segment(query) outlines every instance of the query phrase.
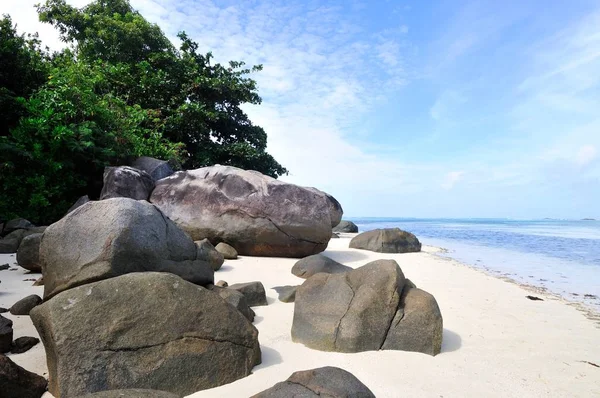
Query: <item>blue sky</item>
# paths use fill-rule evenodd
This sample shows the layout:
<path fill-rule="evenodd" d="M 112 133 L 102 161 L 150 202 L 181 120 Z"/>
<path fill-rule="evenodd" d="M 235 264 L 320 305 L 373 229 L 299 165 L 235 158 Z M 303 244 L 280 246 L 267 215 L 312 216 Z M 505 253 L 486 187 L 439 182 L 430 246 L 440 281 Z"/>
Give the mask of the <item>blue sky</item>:
<path fill-rule="evenodd" d="M 255 75 L 264 104 L 245 108 L 254 122 L 266 128 L 270 152 L 291 171 L 283 180 L 327 190 L 341 201 L 347 216 L 566 218 L 600 217 L 600 4 L 596 1 L 301 1 L 131 0 L 132 5 L 174 39 L 177 32 L 184 30 L 220 61 L 232 59 L 264 64 L 264 70 Z M 52 27 L 40 25 L 32 5 L 40 0 L 1 0 L 0 13 L 9 13 L 22 31 L 39 31 L 44 42 L 54 48 L 61 46 Z M 80 7 L 89 1 L 66 0 Z"/>

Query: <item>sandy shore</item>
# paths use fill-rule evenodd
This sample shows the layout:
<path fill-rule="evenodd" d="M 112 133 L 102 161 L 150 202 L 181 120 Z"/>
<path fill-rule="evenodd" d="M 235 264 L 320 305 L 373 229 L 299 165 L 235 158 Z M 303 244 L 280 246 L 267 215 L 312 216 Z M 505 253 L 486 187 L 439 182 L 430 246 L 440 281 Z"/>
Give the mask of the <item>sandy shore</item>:
<path fill-rule="evenodd" d="M 545 301 L 531 301 L 525 297 L 532 293 L 524 288 L 478 271 L 454 261 L 436 256 L 436 248 L 424 247 L 421 253 L 394 255 L 348 249 L 349 238 L 333 239 L 324 255 L 355 268 L 375 259 L 388 258 L 395 259 L 405 274 L 419 287 L 431 293 L 436 297 L 444 319 L 444 340 L 441 354 L 435 357 L 422 354 L 397 351 L 384 351 L 349 354 L 319 352 L 292 342 L 290 336 L 294 305 L 278 302 L 273 286 L 301 284 L 303 280 L 291 274 L 290 270 L 296 259 L 246 257 L 226 262 L 214 277 L 231 283 L 259 280 L 264 284 L 268 296 L 269 306 L 253 308 L 257 315 L 255 321 L 263 354 L 263 362 L 250 376 L 227 385 L 195 393 L 190 397 L 248 397 L 285 379 L 295 371 L 330 365 L 343 368 L 353 373 L 379 397 L 542 397 L 585 397 L 600 396 L 600 368 L 589 363 L 600 365 L 600 324 L 588 318 L 576 308 L 555 297 L 537 293 Z M 28 294 L 42 294 L 42 288 L 31 286 L 32 282 L 23 279 L 37 278 L 20 268 L 16 271 L 0 271 L 0 307 L 7 307 Z M 14 361 L 27 369 L 47 376 L 43 346 L 39 344 L 29 352 L 10 356 Z M 38 336 L 29 318 L 3 314 L 14 320 L 15 338 L 23 335 Z M 0 254 L 0 264 L 14 263 L 14 257 Z"/>

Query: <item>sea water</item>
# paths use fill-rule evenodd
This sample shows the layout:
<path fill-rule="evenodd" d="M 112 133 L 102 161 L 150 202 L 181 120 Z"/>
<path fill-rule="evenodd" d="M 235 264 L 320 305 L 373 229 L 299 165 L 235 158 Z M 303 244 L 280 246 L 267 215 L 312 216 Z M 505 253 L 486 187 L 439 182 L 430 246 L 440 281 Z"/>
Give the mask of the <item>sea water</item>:
<path fill-rule="evenodd" d="M 507 277 L 518 282 L 546 289 L 550 292 L 561 295 L 569 300 L 579 302 L 596 312 L 600 312 L 600 221 L 530 220 L 480 219 L 421 219 L 399 218 L 348 218 L 358 225 L 360 232 L 374 229 L 397 227 L 415 234 L 423 244 L 444 248 L 448 252 L 440 254 L 454 258 L 459 261 L 495 274 Z"/>

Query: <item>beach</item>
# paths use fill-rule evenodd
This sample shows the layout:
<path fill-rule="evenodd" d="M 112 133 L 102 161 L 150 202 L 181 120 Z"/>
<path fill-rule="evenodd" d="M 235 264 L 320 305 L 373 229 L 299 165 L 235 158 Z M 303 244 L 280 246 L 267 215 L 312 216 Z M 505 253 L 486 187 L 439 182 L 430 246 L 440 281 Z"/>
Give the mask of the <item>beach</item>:
<path fill-rule="evenodd" d="M 252 375 L 223 386 L 198 392 L 189 397 L 248 397 L 284 380 L 296 371 L 325 366 L 336 366 L 351 372 L 379 397 L 469 397 L 473 396 L 532 397 L 600 397 L 600 323 L 590 318 L 576 306 L 559 297 L 531 290 L 436 254 L 440 249 L 425 245 L 421 253 L 385 254 L 347 248 L 351 234 L 342 234 L 342 238 L 331 240 L 324 255 L 351 267 L 356 268 L 376 259 L 395 259 L 405 275 L 419 287 L 435 296 L 443 316 L 444 326 L 442 352 L 434 357 L 418 353 L 398 351 L 376 351 L 348 354 L 316 351 L 291 341 L 290 332 L 295 304 L 279 302 L 274 286 L 302 284 L 303 280 L 291 274 L 290 269 L 297 260 L 285 258 L 241 257 L 236 260 L 226 260 L 222 268 L 215 273 L 215 281 L 226 280 L 229 284 L 261 280 L 266 289 L 269 305 L 254 308 L 262 353 L 262 364 L 254 368 Z M 14 255 L 1 254 L 0 264 L 8 263 L 17 270 L 0 271 L 0 307 L 8 308 L 19 299 L 30 294 L 42 295 L 44 287 L 34 287 L 29 279 L 37 278 L 40 274 L 30 274 L 16 265 Z M 28 352 L 9 356 L 13 361 L 31 371 L 47 377 L 44 349 L 41 343 Z M 14 323 L 15 336 L 38 336 L 28 316 L 15 316 L 5 313 Z M 531 301 L 526 295 L 539 296 L 544 301 Z"/>

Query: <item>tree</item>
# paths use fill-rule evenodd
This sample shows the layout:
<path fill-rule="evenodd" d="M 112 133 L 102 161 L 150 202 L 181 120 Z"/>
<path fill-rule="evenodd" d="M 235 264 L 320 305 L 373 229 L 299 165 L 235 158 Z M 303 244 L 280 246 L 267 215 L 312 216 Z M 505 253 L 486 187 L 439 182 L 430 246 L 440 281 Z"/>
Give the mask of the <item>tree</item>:
<path fill-rule="evenodd" d="M 219 163 L 254 169 L 274 177 L 287 173 L 286 169 L 266 152 L 267 135 L 262 128 L 253 124 L 241 108 L 243 103 L 260 104 L 261 99 L 257 93 L 256 82 L 246 75 L 262 70 L 261 66 L 243 69 L 244 63 L 231 61 L 228 66 L 211 63 L 212 54 L 198 54 L 198 45 L 184 33 L 180 33 L 181 45 L 180 51 L 176 50 L 157 25 L 148 22 L 124 0 L 98 0 L 81 9 L 74 8 L 62 0 L 48 0 L 45 5 L 37 7 L 41 20 L 52 24 L 58 28 L 64 41 L 73 45 L 79 58 L 88 62 L 99 60 L 118 66 L 118 74 L 108 77 L 112 90 L 130 105 L 138 104 L 144 109 L 152 109 L 160 121 L 156 126 L 169 141 L 184 143 L 187 155 L 183 167 L 194 168 Z"/>

